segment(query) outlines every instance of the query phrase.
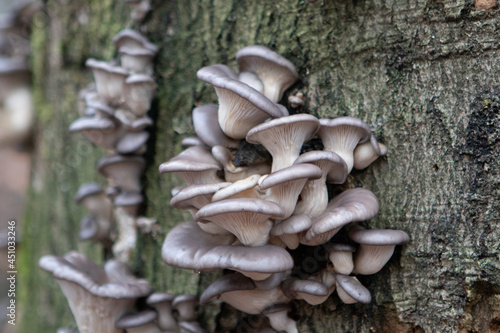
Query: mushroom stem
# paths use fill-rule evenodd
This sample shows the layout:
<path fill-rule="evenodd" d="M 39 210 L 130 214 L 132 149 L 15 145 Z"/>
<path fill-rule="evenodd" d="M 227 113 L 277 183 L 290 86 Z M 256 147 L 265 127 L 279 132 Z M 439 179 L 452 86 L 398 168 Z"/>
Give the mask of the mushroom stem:
<path fill-rule="evenodd" d="M 119 207 L 115 208 L 115 212 L 118 234 L 117 240 L 113 246 L 112 250 L 115 257 L 122 262 L 128 262 L 128 261 L 133 250 L 136 246 L 137 236 L 137 230 L 136 219 L 132 216 L 127 213 L 124 208 Z"/>

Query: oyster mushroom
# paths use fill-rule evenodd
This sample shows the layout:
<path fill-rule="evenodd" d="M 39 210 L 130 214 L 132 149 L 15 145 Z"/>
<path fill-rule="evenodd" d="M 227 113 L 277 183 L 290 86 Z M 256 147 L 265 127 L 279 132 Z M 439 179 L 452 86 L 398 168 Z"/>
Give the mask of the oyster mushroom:
<path fill-rule="evenodd" d="M 276 103 L 282 98 L 283 92 L 296 82 L 298 78 L 298 74 L 293 64 L 288 60 L 282 56 L 266 47 L 261 45 L 253 45 L 245 47 L 237 52 L 236 57 L 241 73 L 248 72 L 255 73 L 262 83 L 264 89 L 263 94 L 271 100 Z"/>
<path fill-rule="evenodd" d="M 96 332 L 107 333 L 119 333 L 124 331 L 115 327 L 115 321 L 131 310 L 136 300 L 151 293 L 151 288 L 147 281 L 135 278 L 124 264 L 113 260 L 109 261 L 105 264 L 104 269 L 96 265 L 82 254 L 75 252 L 71 252 L 61 257 L 46 254 L 39 261 L 40 268 L 51 273 L 56 279 L 67 299 L 81 333 L 92 333 Z"/>

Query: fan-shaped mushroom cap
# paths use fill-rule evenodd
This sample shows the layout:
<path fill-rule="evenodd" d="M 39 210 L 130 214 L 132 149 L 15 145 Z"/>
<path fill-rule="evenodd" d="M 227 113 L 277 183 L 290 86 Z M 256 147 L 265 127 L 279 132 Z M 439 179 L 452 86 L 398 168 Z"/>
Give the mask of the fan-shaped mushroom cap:
<path fill-rule="evenodd" d="M 301 299 L 312 305 L 322 304 L 328 297 L 330 294 L 329 288 L 321 282 L 312 280 L 306 280 L 295 278 L 290 278 L 283 281 L 281 287 L 284 293 L 288 298 L 293 299 Z"/>
<path fill-rule="evenodd" d="M 222 228 L 227 230 L 237 237 L 240 242 L 248 246 L 260 246 L 266 244 L 268 240 L 270 231 L 273 223 L 268 219 L 273 218 L 281 218 L 284 213 L 283 208 L 277 204 L 267 200 L 251 198 L 238 198 L 236 199 L 228 199 L 208 204 L 201 208 L 196 215 L 196 219 L 200 222 L 209 221 L 214 223 Z"/>
<path fill-rule="evenodd" d="M 168 234 L 162 248 L 162 258 L 168 264 L 177 267 L 201 271 L 206 271 L 216 269 L 229 269 L 239 271 L 246 275 L 258 276 L 260 280 L 267 278 L 273 273 L 289 270 L 293 267 L 293 261 L 289 253 L 285 250 L 279 247 L 271 245 L 266 245 L 258 247 L 235 246 L 231 246 L 234 240 L 234 236 L 220 235 L 211 235 L 202 231 L 194 221 L 182 223 L 172 229 Z"/>
<path fill-rule="evenodd" d="M 123 97 L 125 104 L 136 116 L 141 117 L 145 116 L 149 109 L 157 87 L 156 83 L 151 76 L 144 74 L 133 74 L 128 76 L 123 87 Z"/>
<path fill-rule="evenodd" d="M 353 260 L 353 254 L 356 250 L 356 247 L 346 244 L 330 244 L 325 246 L 325 248 L 329 256 L 329 260 L 333 265 L 333 270 L 340 274 L 347 275 L 351 274 L 354 267 Z"/>
<path fill-rule="evenodd" d="M 290 310 L 290 306 L 286 304 L 276 304 L 263 310 L 262 313 L 264 315 L 269 319 L 271 327 L 280 332 L 295 333 L 299 333 L 296 326 L 296 322 L 288 316 L 288 311 Z"/>
<path fill-rule="evenodd" d="M 122 109 L 118 109 L 114 114 L 114 116 L 128 131 L 133 132 L 138 132 L 143 130 L 148 127 L 153 125 L 153 121 L 150 117 L 146 116 L 138 117 L 133 114 L 127 110 Z"/>
<path fill-rule="evenodd" d="M 221 189 L 232 184 L 228 182 L 220 182 L 222 183 L 208 184 L 195 184 L 189 185 L 180 190 L 175 196 L 173 196 L 170 202 L 170 205 L 175 208 L 185 210 L 190 210 L 194 214 L 201 208 L 211 202 L 211 199 L 214 194 Z"/>
<path fill-rule="evenodd" d="M 219 163 L 215 160 L 207 149 L 201 146 L 192 146 L 182 152 L 168 161 L 161 164 L 159 170 L 161 174 L 165 173 L 174 172 L 183 179 L 188 185 L 195 184 L 207 184 L 221 182 L 224 181 L 217 176 L 217 171 L 222 169 Z"/>
<path fill-rule="evenodd" d="M 70 132 L 77 132 L 82 134 L 91 142 L 101 147 L 108 149 L 113 149 L 121 136 L 122 132 L 111 119 L 94 117 L 82 117 L 70 124 L 69 129 Z"/>
<path fill-rule="evenodd" d="M 367 275 L 376 273 L 383 267 L 392 256 L 395 246 L 409 242 L 410 238 L 406 232 L 399 230 L 381 229 L 367 230 L 358 225 L 356 225 L 349 229 L 348 234 L 351 239 L 361 245 L 355 255 L 354 262 L 354 272 L 357 274 L 362 274 Z"/>
<path fill-rule="evenodd" d="M 123 87 L 126 79 L 129 74 L 126 70 L 120 67 L 112 65 L 106 62 L 93 59 L 88 59 L 85 64 L 92 70 L 94 77 L 98 94 L 104 98 L 106 102 L 112 105 L 118 105 L 121 103 L 124 93 Z"/>
<path fill-rule="evenodd" d="M 157 317 L 157 313 L 153 310 L 149 310 L 136 313 L 130 314 L 125 315 L 116 321 L 115 326 L 121 329 L 126 329 L 127 333 L 161 333 L 160 329 L 156 325 L 154 322 Z"/>
<path fill-rule="evenodd" d="M 239 141 L 230 138 L 226 136 L 220 127 L 217 118 L 218 105 L 214 104 L 209 104 L 194 108 L 192 112 L 193 124 L 196 134 L 208 147 L 221 146 L 234 148 L 238 147 Z"/>
<path fill-rule="evenodd" d="M 296 214 L 298 215 L 293 215 L 287 219 L 275 224 L 271 231 L 271 236 L 279 237 L 285 244 L 289 249 L 296 249 L 299 244 L 299 234 L 310 228 L 312 224 L 310 217 L 305 214 Z"/>
<path fill-rule="evenodd" d="M 197 72 L 198 79 L 211 84 L 215 89 L 219 100 L 218 121 L 223 132 L 228 136 L 234 139 L 243 139 L 251 128 L 271 117 L 280 117 L 288 114 L 281 108 L 272 102 L 256 90 L 245 84 L 228 76 L 226 72 L 214 66 L 209 66 L 201 69 Z"/>
<path fill-rule="evenodd" d="M 360 143 L 366 142 L 370 139 L 371 131 L 370 127 L 366 123 L 359 119 L 354 117 L 341 117 L 333 119 L 319 119 L 321 125 L 318 134 L 321 138 L 324 146 L 324 150 L 332 151 L 342 157 L 346 163 L 348 168 L 348 172 L 351 172 L 354 161 L 353 153 L 356 146 Z"/>
<path fill-rule="evenodd" d="M 312 138 L 319 127 L 319 120 L 314 116 L 307 114 L 297 114 L 274 119 L 254 127 L 246 134 L 246 141 L 256 144 L 257 143 L 263 145 L 273 157 L 272 168 L 272 172 L 280 170 L 286 167 L 291 166 L 300 154 L 300 150 L 304 142 Z"/>
<path fill-rule="evenodd" d="M 360 188 L 354 188 L 343 192 L 332 199 L 325 210 L 325 212 L 313 220 L 313 224 L 300 242 L 307 245 L 317 245 L 325 243 L 345 225 L 352 222 L 358 222 L 368 220 L 372 218 L 378 213 L 379 205 L 377 198 L 371 191 Z"/>
<path fill-rule="evenodd" d="M 194 295 L 186 294 L 182 295 L 176 296 L 172 302 L 172 306 L 178 311 L 179 315 L 179 321 L 192 321 L 196 320 L 196 314 L 195 307 L 198 303 L 198 298 Z"/>
<path fill-rule="evenodd" d="M 269 190 L 265 197 L 265 198 L 278 204 L 284 208 L 285 213 L 282 219 L 286 219 L 292 215 L 296 205 L 298 197 L 308 179 L 316 179 L 322 177 L 322 172 L 320 168 L 311 164 L 296 164 L 272 173 L 266 177 L 262 177 L 259 185 L 262 190 Z"/>
<path fill-rule="evenodd" d="M 119 186 L 122 192 L 131 192 L 140 193 L 142 186 L 140 181 L 145 165 L 145 159 L 139 156 L 133 156 L 113 155 L 101 159 L 98 164 L 97 170 L 104 176 L 113 180 L 115 185 Z"/>
<path fill-rule="evenodd" d="M 130 311 L 137 298 L 146 296 L 152 291 L 147 281 L 138 279 L 132 276 L 125 265 L 116 261 L 107 262 L 104 269 L 98 266 L 81 254 L 76 252 L 71 252 L 62 257 L 47 255 L 43 256 L 39 262 L 40 268 L 53 274 L 60 286 L 67 299 L 81 333 L 105 332 L 120 333 L 120 329 L 114 328 L 115 321 L 126 313 Z"/>
<path fill-rule="evenodd" d="M 147 40 L 144 36 L 137 32 L 133 30 L 129 29 L 124 29 L 117 34 L 113 39 L 113 42 L 117 49 L 124 47 L 139 49 L 145 48 L 155 53 L 155 55 L 158 51 L 158 47 Z"/>
<path fill-rule="evenodd" d="M 336 282 L 337 292 L 340 298 L 344 303 L 349 304 L 358 302 L 367 304 L 371 302 L 371 295 L 368 289 L 361 284 L 354 276 L 347 276 L 340 274 L 336 274 Z"/>
<path fill-rule="evenodd" d="M 117 195 L 114 198 L 113 202 L 115 207 L 119 207 L 123 208 L 125 212 L 132 216 L 137 216 L 140 205 L 144 200 L 144 198 L 140 192 L 130 191 L 122 192 Z"/>
<path fill-rule="evenodd" d="M 200 138 L 196 137 L 187 137 L 182 140 L 181 145 L 186 147 L 195 146 L 200 146 L 205 147 L 206 145 Z"/>
<path fill-rule="evenodd" d="M 284 91 L 296 82 L 298 78 L 298 74 L 293 64 L 284 57 L 262 45 L 252 45 L 239 50 L 236 55 L 240 70 L 240 72 L 252 72 L 256 74 L 262 82 L 264 86 L 264 95 L 274 102 L 280 101 Z"/>
<path fill-rule="evenodd" d="M 312 180 L 307 181 L 301 193 L 301 199 L 297 204 L 294 213 L 299 214 L 303 213 L 313 218 L 317 217 L 324 212 L 328 204 L 328 192 L 326 184 L 327 177 L 330 183 L 342 184 L 346 180 L 348 173 L 346 164 L 340 156 L 330 151 L 311 151 L 301 155 L 295 160 L 294 164 L 307 163 L 318 166 L 322 171 L 322 177 Z"/>
<path fill-rule="evenodd" d="M 387 153 L 387 147 L 377 141 L 374 135 L 372 134 L 369 141 L 360 144 L 355 148 L 354 153 L 354 168 L 360 170 L 366 168 L 380 156 L 385 156 Z"/>
<path fill-rule="evenodd" d="M 83 218 L 80 223 L 80 239 L 85 240 L 103 240 L 109 238 L 109 232 L 111 227 L 113 210 L 111 201 L 108 198 L 99 184 L 95 183 L 86 183 L 81 185 L 75 197 L 76 202 L 83 205 L 88 209 L 92 216 Z"/>
<path fill-rule="evenodd" d="M 230 182 L 235 182 L 242 179 L 245 179 L 255 174 L 263 175 L 270 173 L 271 169 L 270 165 L 266 163 L 260 163 L 247 166 L 243 167 L 244 166 L 235 167 L 232 161 L 233 157 L 229 149 L 221 146 L 213 146 L 212 149 L 212 154 L 215 159 L 223 166 L 225 175 L 225 179 Z"/>
<path fill-rule="evenodd" d="M 97 118 L 109 118 L 114 117 L 115 111 L 115 110 L 108 105 L 102 101 L 97 98 L 99 97 L 92 98 L 88 97 L 90 98 L 86 98 L 86 104 L 87 110 L 89 109 L 93 110 L 93 112 Z"/>
<path fill-rule="evenodd" d="M 238 180 L 233 183 L 230 183 L 226 186 L 217 190 L 213 195 L 210 201 L 215 202 L 228 199 L 243 198 L 258 198 L 259 194 L 256 187 L 261 176 L 257 174 L 255 174 L 244 179 Z"/>
<path fill-rule="evenodd" d="M 178 331 L 177 323 L 173 315 L 172 310 L 172 302 L 176 295 L 169 293 L 153 293 L 146 299 L 146 303 L 152 307 L 155 308 L 158 313 L 158 320 L 157 318 L 159 328 L 163 331 Z"/>
<path fill-rule="evenodd" d="M 258 74 L 256 74 L 252 72 L 241 72 L 238 76 L 238 80 L 248 85 L 254 89 L 261 93 L 264 93 L 264 85 L 257 75 Z"/>
<path fill-rule="evenodd" d="M 122 67 L 132 73 L 139 73 L 150 74 L 153 72 L 152 67 L 152 62 L 155 55 L 155 52 L 145 48 L 144 49 L 138 48 L 134 48 L 123 46 L 118 51 L 119 54 L 121 67 Z"/>
<path fill-rule="evenodd" d="M 259 314 L 266 308 L 274 304 L 283 303 L 290 301 L 283 293 L 279 287 L 266 290 L 257 289 L 251 279 L 235 272 L 224 276 L 218 279 L 207 288 L 202 294 L 200 298 L 200 304 L 205 305 L 212 300 L 217 299 L 226 303 L 239 310 L 248 314 Z"/>

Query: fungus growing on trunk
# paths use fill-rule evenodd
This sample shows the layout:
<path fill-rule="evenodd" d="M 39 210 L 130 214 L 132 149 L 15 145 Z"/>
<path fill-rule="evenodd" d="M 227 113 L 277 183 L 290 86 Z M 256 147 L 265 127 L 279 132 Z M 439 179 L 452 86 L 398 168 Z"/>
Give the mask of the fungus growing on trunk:
<path fill-rule="evenodd" d="M 75 252 L 71 252 L 61 257 L 46 255 L 40 259 L 39 266 L 44 270 L 51 273 L 56 279 L 67 299 L 81 333 L 120 333 L 124 331 L 115 327 L 115 321 L 131 310 L 136 300 L 151 293 L 151 288 L 145 280 L 138 279 L 131 275 L 127 267 L 122 263 L 115 261 L 109 261 L 105 264 L 104 269 L 96 265 L 82 254 Z"/>

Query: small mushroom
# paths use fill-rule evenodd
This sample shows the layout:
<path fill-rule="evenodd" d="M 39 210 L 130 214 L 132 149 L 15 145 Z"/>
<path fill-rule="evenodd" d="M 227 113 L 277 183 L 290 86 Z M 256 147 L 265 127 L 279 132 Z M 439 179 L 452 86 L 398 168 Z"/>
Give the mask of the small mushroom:
<path fill-rule="evenodd" d="M 218 119 L 220 127 L 225 134 L 231 138 L 236 139 L 243 139 L 251 128 L 271 117 L 279 117 L 287 115 L 286 109 L 279 107 L 259 92 L 246 84 L 239 81 L 228 76 L 226 72 L 215 66 L 210 66 L 200 69 L 197 73 L 197 78 L 210 84 L 215 88 L 219 101 Z"/>
<path fill-rule="evenodd" d="M 137 32 L 133 30 L 129 29 L 124 29 L 117 34 L 113 39 L 113 42 L 117 49 L 119 49 L 123 47 L 141 49 L 145 48 L 155 53 L 155 55 L 158 51 L 158 47 L 147 40 L 144 36 Z"/>
<path fill-rule="evenodd" d="M 198 298 L 194 295 L 186 294 L 182 295 L 176 296 L 172 302 L 172 307 L 178 311 L 179 317 L 179 321 L 196 321 L 196 313 L 195 308 L 198 303 Z"/>
<path fill-rule="evenodd" d="M 324 284 L 318 281 L 307 279 L 290 278 L 283 281 L 281 285 L 282 290 L 287 297 L 291 299 L 301 299 L 312 305 L 317 305 L 323 303 L 327 299 L 330 294 L 329 288 Z"/>
<path fill-rule="evenodd" d="M 256 187 L 261 176 L 257 174 L 255 174 L 244 179 L 238 180 L 233 183 L 228 183 L 228 185 L 220 188 L 213 195 L 211 199 L 212 202 L 215 202 L 228 199 L 245 198 L 259 198 L 259 193 Z"/>
<path fill-rule="evenodd" d="M 269 319 L 271 327 L 275 329 L 276 331 L 281 332 L 283 331 L 287 333 L 299 333 L 296 326 L 296 322 L 287 315 L 290 309 L 290 306 L 286 304 L 276 304 L 263 310 L 262 313 L 264 315 Z"/>
<path fill-rule="evenodd" d="M 128 76 L 124 82 L 123 91 L 123 99 L 125 104 L 137 117 L 141 117 L 145 116 L 149 109 L 156 90 L 157 86 L 154 80 L 151 76 L 144 74 L 133 74 Z"/>
<path fill-rule="evenodd" d="M 112 155 L 113 156 L 104 157 L 99 161 L 97 169 L 102 175 L 112 180 L 114 185 L 118 186 L 122 192 L 140 193 L 142 189 L 141 177 L 145 167 L 145 159 L 139 156 L 134 156 Z"/>
<path fill-rule="evenodd" d="M 342 301 L 347 304 L 350 304 L 358 302 L 367 304 L 371 302 L 371 295 L 368 289 L 359 282 L 356 277 L 352 276 L 348 276 L 340 274 L 336 274 L 336 283 L 337 293 Z"/>
<path fill-rule="evenodd" d="M 277 171 L 270 174 L 266 177 L 262 177 L 259 185 L 262 191 L 268 190 L 266 194 L 265 198 L 282 206 L 285 212 L 282 219 L 286 219 L 291 216 L 295 208 L 299 196 L 307 180 L 320 178 L 323 175 L 321 169 L 314 165 L 310 164 L 297 164 Z"/>
<path fill-rule="evenodd" d="M 313 219 L 313 223 L 311 228 L 307 232 L 301 239 L 301 243 L 307 245 L 317 245 L 325 243 L 339 231 L 343 226 L 353 222 L 359 222 L 371 219 L 378 213 L 379 205 L 377 198 L 371 191 L 361 188 L 353 188 L 345 191 L 333 198 L 329 203 L 323 214 Z"/>
<path fill-rule="evenodd" d="M 348 175 L 346 164 L 340 156 L 330 151 L 311 151 L 301 155 L 295 160 L 294 164 L 307 163 L 318 166 L 322 172 L 322 177 L 312 180 L 307 181 L 300 195 L 301 199 L 294 210 L 294 214 L 299 214 L 304 213 L 313 219 L 323 213 L 328 204 L 328 190 L 326 184 L 327 178 L 329 183 L 339 184 L 344 183 Z"/>
<path fill-rule="evenodd" d="M 261 199 L 249 198 L 239 198 L 235 199 L 228 199 L 208 204 L 203 207 L 196 213 L 196 220 L 202 223 L 206 221 L 212 222 L 236 236 L 241 243 L 247 246 L 260 246 L 266 244 L 273 224 L 270 218 L 281 218 L 284 213 L 283 208 L 273 202 Z"/>
<path fill-rule="evenodd" d="M 321 125 L 318 134 L 321 138 L 324 146 L 324 150 L 335 152 L 337 154 L 346 162 L 348 168 L 348 172 L 351 172 L 354 162 L 354 158 L 353 156 L 354 150 L 358 144 L 368 141 L 370 138 L 371 132 L 370 128 L 366 123 L 359 119 L 354 117 L 341 117 L 333 119 L 319 119 Z"/>
<path fill-rule="evenodd" d="M 76 202 L 85 206 L 89 210 L 91 217 L 82 219 L 81 228 L 80 239 L 89 239 L 102 241 L 108 239 L 113 217 L 112 203 L 105 194 L 101 186 L 95 183 L 86 183 L 81 185 L 75 197 Z"/>
<path fill-rule="evenodd" d="M 172 310 L 172 302 L 176 295 L 169 293 L 153 293 L 146 299 L 146 303 L 157 310 L 158 316 L 157 320 L 159 328 L 163 331 L 178 331 L 177 323 L 173 315 Z"/>
<path fill-rule="evenodd" d="M 104 98 L 107 103 L 117 106 L 121 103 L 124 94 L 124 90 L 123 90 L 126 78 L 129 74 L 125 69 L 115 66 L 103 61 L 98 61 L 94 59 L 90 58 L 85 63 L 92 71 L 95 81 L 98 94 Z"/>
<path fill-rule="evenodd" d="M 356 247 L 346 244 L 328 244 L 325 248 L 328 253 L 330 262 L 333 264 L 333 270 L 339 274 L 348 275 L 352 273 L 354 267 L 353 258 L 353 254 L 356 250 Z"/>
<path fill-rule="evenodd" d="M 182 178 L 188 185 L 195 184 L 212 184 L 224 181 L 217 175 L 217 171 L 222 169 L 219 163 L 215 160 L 207 149 L 201 146 L 192 146 L 182 152 L 168 161 L 161 164 L 159 170 L 161 174 L 173 172 Z"/>
<path fill-rule="evenodd" d="M 368 230 L 358 225 L 355 225 L 349 229 L 348 234 L 351 239 L 361 245 L 355 255 L 354 262 L 354 273 L 359 274 L 368 275 L 378 273 L 391 257 L 394 251 L 395 246 L 409 242 L 410 238 L 406 232 L 399 230 L 380 229 Z"/>
<path fill-rule="evenodd" d="M 274 119 L 254 127 L 246 134 L 246 141 L 251 143 L 263 145 L 273 157 L 272 166 L 272 173 L 292 165 L 300 154 L 300 150 L 304 142 L 311 139 L 319 128 L 319 120 L 314 116 L 307 114 L 297 114 Z"/>
<path fill-rule="evenodd" d="M 387 155 L 387 147 L 380 143 L 378 143 L 374 135 L 372 134 L 369 141 L 360 144 L 355 148 L 353 158 L 354 156 L 354 169 L 360 170 L 365 168 L 375 161 L 378 157 Z"/>
<path fill-rule="evenodd" d="M 282 98 L 283 92 L 296 82 L 298 78 L 298 74 L 293 64 L 288 60 L 282 56 L 266 47 L 261 45 L 253 45 L 242 48 L 238 51 L 236 57 L 241 72 L 251 72 L 256 74 L 263 84 L 264 88 L 264 95 L 272 101 L 276 103 Z"/>
<path fill-rule="evenodd" d="M 121 67 L 122 67 L 132 73 L 143 74 L 152 74 L 153 70 L 152 65 L 153 59 L 155 56 L 155 52 L 146 48 L 131 48 L 126 46 L 122 46 L 118 51 Z"/>
<path fill-rule="evenodd" d="M 115 326 L 120 329 L 125 329 L 127 333 L 162 333 L 158 327 L 154 322 L 157 317 L 157 313 L 152 310 L 135 313 L 125 315 L 116 321 Z"/>

